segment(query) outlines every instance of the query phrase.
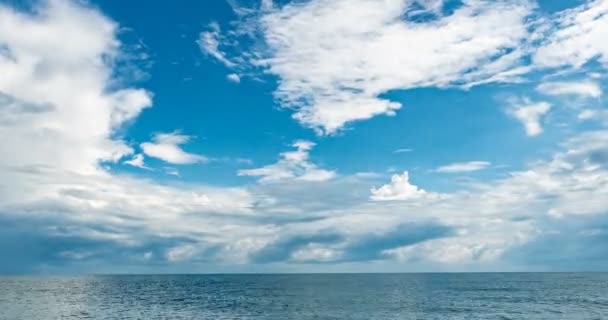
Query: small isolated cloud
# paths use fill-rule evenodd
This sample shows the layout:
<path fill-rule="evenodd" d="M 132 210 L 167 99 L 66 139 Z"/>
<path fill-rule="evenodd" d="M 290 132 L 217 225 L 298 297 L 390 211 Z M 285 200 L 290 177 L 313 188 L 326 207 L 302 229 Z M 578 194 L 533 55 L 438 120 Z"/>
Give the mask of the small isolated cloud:
<path fill-rule="evenodd" d="M 411 152 L 414 150 L 410 148 L 399 148 L 401 149 L 397 149 L 392 152 L 395 153 L 404 153 Z"/>
<path fill-rule="evenodd" d="M 255 162 L 251 159 L 247 158 L 235 158 L 234 161 L 238 164 L 252 165 Z"/>
<path fill-rule="evenodd" d="M 179 171 L 175 168 L 171 167 L 163 167 L 164 171 L 166 174 L 175 176 L 179 177 L 180 175 Z"/>
<path fill-rule="evenodd" d="M 578 115 L 578 119 L 583 120 L 594 120 L 608 123 L 608 110 L 604 109 L 588 109 L 581 111 Z"/>
<path fill-rule="evenodd" d="M 537 136 L 543 132 L 543 129 L 541 123 L 541 119 L 551 108 L 551 104 L 544 102 L 533 103 L 527 99 L 524 99 L 522 104 L 516 105 L 509 109 L 509 114 L 521 122 L 525 129 L 527 135 L 531 137 Z"/>
<path fill-rule="evenodd" d="M 229 74 L 225 77 L 230 81 L 236 83 L 240 83 L 241 79 L 239 75 L 235 73 L 230 73 L 232 74 Z"/>
<path fill-rule="evenodd" d="M 137 167 L 143 169 L 148 169 L 150 168 L 146 166 L 144 162 L 144 155 L 142 154 L 136 154 L 132 159 L 124 161 L 123 163 L 132 166 Z"/>
<path fill-rule="evenodd" d="M 182 245 L 172 248 L 167 251 L 166 256 L 167 260 L 171 262 L 181 261 L 192 258 L 196 253 L 196 247 L 191 244 L 185 244 L 187 245 Z"/>
<path fill-rule="evenodd" d="M 358 172 L 354 174 L 355 177 L 363 179 L 372 179 L 379 178 L 383 176 L 381 173 L 373 172 Z"/>
<path fill-rule="evenodd" d="M 170 133 L 158 133 L 153 136 L 152 142 L 141 143 L 140 147 L 147 156 L 159 159 L 172 164 L 191 164 L 201 162 L 206 162 L 209 160 L 205 156 L 189 153 L 182 150 L 180 146 L 188 142 L 192 137 L 176 132 Z"/>
<path fill-rule="evenodd" d="M 376 201 L 412 200 L 419 199 L 434 195 L 435 194 L 429 193 L 413 184 L 409 180 L 409 174 L 406 170 L 402 175 L 396 174 L 391 177 L 391 182 L 378 188 L 373 187 L 370 191 L 371 193 L 371 200 Z"/>
<path fill-rule="evenodd" d="M 280 154 L 280 158 L 277 163 L 254 169 L 239 170 L 238 175 L 243 176 L 253 176 L 260 177 L 260 182 L 265 183 L 276 182 L 284 180 L 319 181 L 325 181 L 336 177 L 336 173 L 333 171 L 322 169 L 309 160 L 309 152 L 316 145 L 312 142 L 302 140 L 298 140 L 291 145 L 297 150 L 286 152 Z"/>
<path fill-rule="evenodd" d="M 538 85 L 536 89 L 537 91 L 546 95 L 552 95 L 556 96 L 565 95 L 575 95 L 583 97 L 598 98 L 603 94 L 602 90 L 598 83 L 591 81 L 579 81 L 575 82 L 548 82 Z"/>
<path fill-rule="evenodd" d="M 485 161 L 471 161 L 469 162 L 464 162 L 454 163 L 438 167 L 435 171 L 441 173 L 453 173 L 472 172 L 482 170 L 488 168 L 492 163 Z"/>

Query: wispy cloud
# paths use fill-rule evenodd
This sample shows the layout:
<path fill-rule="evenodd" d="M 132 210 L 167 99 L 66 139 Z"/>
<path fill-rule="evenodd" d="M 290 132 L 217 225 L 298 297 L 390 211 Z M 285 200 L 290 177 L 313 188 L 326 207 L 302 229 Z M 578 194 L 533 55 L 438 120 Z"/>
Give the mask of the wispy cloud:
<path fill-rule="evenodd" d="M 166 174 L 178 177 L 180 176 L 179 170 L 175 168 L 171 167 L 163 167 L 164 171 Z"/>
<path fill-rule="evenodd" d="M 559 67 L 568 66 L 576 68 L 582 67 L 591 60 L 597 59 L 606 66 L 608 65 L 608 45 L 605 40 L 604 30 L 608 29 L 608 3 L 603 0 L 596 0 L 587 2 L 580 6 L 558 13 L 552 20 L 553 24 L 549 30 L 549 36 L 542 40 L 542 45 L 538 48 L 533 56 L 534 63 L 541 66 L 550 67 Z"/>
<path fill-rule="evenodd" d="M 137 167 L 142 169 L 146 169 L 150 170 L 150 168 L 146 166 L 144 162 L 144 158 L 143 154 L 136 154 L 134 157 L 129 160 L 126 160 L 122 163 L 132 166 Z"/>
<path fill-rule="evenodd" d="M 213 22 L 208 25 L 207 31 L 200 32 L 199 38 L 197 42 L 201 50 L 205 53 L 211 56 L 219 61 L 228 67 L 233 67 L 237 65 L 228 59 L 225 53 L 220 49 L 221 41 L 220 43 L 221 31 L 220 27 L 217 22 Z"/>
<path fill-rule="evenodd" d="M 585 109 L 578 114 L 578 119 L 583 120 L 594 120 L 599 121 L 604 123 L 608 123 L 608 110 L 602 109 Z"/>
<path fill-rule="evenodd" d="M 190 136 L 184 135 L 177 132 L 165 133 L 155 133 L 151 142 L 147 142 L 140 144 L 141 149 L 147 156 L 159 159 L 172 164 L 190 164 L 209 161 L 205 156 L 189 153 L 181 149 L 181 145 L 186 144 L 191 138 Z"/>
<path fill-rule="evenodd" d="M 309 152 L 315 145 L 314 143 L 302 140 L 298 140 L 291 145 L 297 150 L 288 152 L 281 153 L 280 158 L 277 163 L 258 168 L 252 169 L 239 170 L 238 174 L 242 176 L 255 176 L 260 177 L 260 182 L 263 183 L 277 182 L 285 180 L 318 181 L 322 181 L 329 180 L 337 176 L 334 171 L 322 169 L 313 163 L 309 161 Z"/>
<path fill-rule="evenodd" d="M 548 95 L 553 95 L 557 96 L 564 95 L 574 95 L 583 97 L 598 98 L 603 94 L 602 90 L 598 83 L 593 81 L 573 81 L 571 82 L 548 82 L 542 83 L 537 86 L 536 90 L 541 93 Z"/>
<path fill-rule="evenodd" d="M 414 151 L 414 149 L 408 148 L 399 148 L 401 149 L 397 149 L 392 152 L 394 153 L 406 153 Z"/>
<path fill-rule="evenodd" d="M 465 162 L 454 163 L 438 167 L 434 171 L 441 173 L 454 173 L 471 172 L 483 170 L 489 167 L 492 163 L 485 161 L 471 161 Z"/>

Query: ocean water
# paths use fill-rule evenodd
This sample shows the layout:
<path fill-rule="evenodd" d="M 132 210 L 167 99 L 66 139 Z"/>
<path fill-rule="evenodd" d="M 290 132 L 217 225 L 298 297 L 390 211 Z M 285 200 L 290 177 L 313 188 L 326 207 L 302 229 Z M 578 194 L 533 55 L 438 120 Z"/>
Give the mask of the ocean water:
<path fill-rule="evenodd" d="M 492 273 L 488 274 L 355 274 L 267 275 L 192 275 L 128 276 L 48 277 L 0 277 L 0 319 L 218 319 L 342 319 L 347 320 L 366 319 L 590 319 L 608 319 L 608 273 Z"/>

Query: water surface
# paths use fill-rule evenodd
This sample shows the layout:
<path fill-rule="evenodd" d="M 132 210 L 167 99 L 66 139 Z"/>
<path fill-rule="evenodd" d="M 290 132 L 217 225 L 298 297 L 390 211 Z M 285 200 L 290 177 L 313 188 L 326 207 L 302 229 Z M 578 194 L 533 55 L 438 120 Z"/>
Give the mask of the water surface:
<path fill-rule="evenodd" d="M 514 273 L 496 274 L 350 274 L 298 275 L 182 275 L 136 276 L 38 277 L 0 277 L 0 319 L 249 319 L 339 319 L 350 320 L 367 319 L 604 319 L 608 319 L 608 273 Z"/>

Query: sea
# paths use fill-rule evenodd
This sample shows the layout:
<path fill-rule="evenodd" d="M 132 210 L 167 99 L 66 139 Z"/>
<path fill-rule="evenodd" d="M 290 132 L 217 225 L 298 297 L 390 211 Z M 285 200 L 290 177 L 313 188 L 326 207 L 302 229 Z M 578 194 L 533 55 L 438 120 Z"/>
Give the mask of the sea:
<path fill-rule="evenodd" d="M 106 275 L 67 277 L 29 276 L 0 276 L 0 319 L 184 319 L 277 319 L 334 319 L 338 320 L 403 319 L 576 319 L 608 319 L 608 273 L 456 273 L 430 274 L 312 274 L 212 275 Z"/>

